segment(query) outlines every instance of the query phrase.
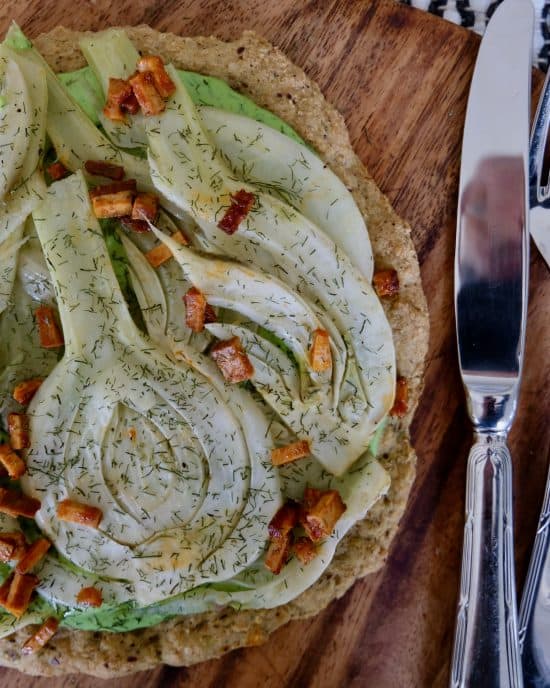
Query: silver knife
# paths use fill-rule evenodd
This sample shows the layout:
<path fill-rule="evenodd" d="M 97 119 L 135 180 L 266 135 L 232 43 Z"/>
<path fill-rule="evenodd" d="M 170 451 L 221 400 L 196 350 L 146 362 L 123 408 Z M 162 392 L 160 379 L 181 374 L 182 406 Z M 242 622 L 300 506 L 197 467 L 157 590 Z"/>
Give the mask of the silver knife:
<path fill-rule="evenodd" d="M 545 493 L 529 567 L 523 591 L 519 615 L 519 638 L 525 683 L 528 687 L 541 688 L 550 686 L 550 470 L 546 484 Z M 545 81 L 535 117 L 531 136 L 530 157 L 530 225 L 531 235 L 548 265 L 550 265 L 550 182 L 548 174 L 548 155 L 545 156 L 550 128 L 550 71 Z"/>
<path fill-rule="evenodd" d="M 523 686 L 518 642 L 512 520 L 512 466 L 506 439 L 515 414 L 522 365 L 527 305 L 528 239 L 527 231 L 530 64 L 534 11 L 529 0 L 505 0 L 495 11 L 482 40 L 470 89 L 462 147 L 455 263 L 455 305 L 459 362 L 475 438 L 468 459 L 464 539 L 461 578 L 450 683 L 453 688 L 505 688 Z"/>

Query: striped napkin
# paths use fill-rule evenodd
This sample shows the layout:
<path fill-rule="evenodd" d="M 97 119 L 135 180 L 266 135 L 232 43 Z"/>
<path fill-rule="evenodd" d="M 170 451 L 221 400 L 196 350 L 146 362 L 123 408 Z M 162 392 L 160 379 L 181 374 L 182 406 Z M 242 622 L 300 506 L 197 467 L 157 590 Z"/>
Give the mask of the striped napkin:
<path fill-rule="evenodd" d="M 404 3 L 429 12 L 482 34 L 489 19 L 496 8 L 503 0 L 400 0 Z M 536 18 L 533 48 L 533 64 L 546 71 L 550 62 L 550 0 L 527 0 L 523 0 L 527 3 L 532 1 L 536 12 Z"/>

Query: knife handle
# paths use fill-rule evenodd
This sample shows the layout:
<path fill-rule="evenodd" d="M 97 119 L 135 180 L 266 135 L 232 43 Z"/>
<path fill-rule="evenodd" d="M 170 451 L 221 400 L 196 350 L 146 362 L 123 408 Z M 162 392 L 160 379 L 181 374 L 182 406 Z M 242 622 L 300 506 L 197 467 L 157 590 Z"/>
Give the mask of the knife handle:
<path fill-rule="evenodd" d="M 454 688 L 521 688 L 523 684 L 517 629 L 516 593 L 515 584 L 513 538 L 512 471 L 510 455 L 504 435 L 478 434 L 469 455 L 466 488 L 466 508 L 461 578 L 450 685 Z"/>

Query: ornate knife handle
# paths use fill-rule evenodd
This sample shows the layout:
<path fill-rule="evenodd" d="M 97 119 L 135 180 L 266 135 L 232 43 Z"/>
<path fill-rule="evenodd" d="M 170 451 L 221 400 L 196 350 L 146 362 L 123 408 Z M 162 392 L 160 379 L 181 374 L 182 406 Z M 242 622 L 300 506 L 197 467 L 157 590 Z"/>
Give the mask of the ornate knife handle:
<path fill-rule="evenodd" d="M 521 688 L 523 684 L 518 640 L 512 523 L 513 519 L 511 459 L 505 435 L 478 434 L 469 455 L 466 491 L 466 511 L 461 578 L 451 675 L 451 688 Z"/>

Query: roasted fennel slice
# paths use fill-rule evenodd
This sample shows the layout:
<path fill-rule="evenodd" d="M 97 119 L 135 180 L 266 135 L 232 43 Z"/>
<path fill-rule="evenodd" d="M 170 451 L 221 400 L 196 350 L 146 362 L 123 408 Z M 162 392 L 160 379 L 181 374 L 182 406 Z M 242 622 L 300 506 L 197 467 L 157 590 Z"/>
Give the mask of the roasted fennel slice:
<path fill-rule="evenodd" d="M 183 85 L 175 79 L 177 89 L 162 116 L 150 118 L 148 123 L 149 159 L 153 181 L 162 195 L 181 210 L 192 215 L 212 249 L 232 258 L 258 267 L 280 279 L 308 302 L 314 304 L 338 330 L 347 350 L 347 370 L 342 386 L 347 407 L 338 411 L 349 431 L 344 442 L 334 442 L 340 446 L 329 459 L 323 458 L 325 468 L 338 475 L 342 475 L 365 450 L 372 434 L 392 405 L 395 386 L 395 356 L 390 328 L 381 305 L 369 282 L 351 262 L 348 256 L 316 225 L 287 203 L 238 178 L 225 164 L 208 135 Z M 230 205 L 232 195 L 242 189 L 254 194 L 255 205 L 235 234 L 228 236 L 217 225 Z M 176 77 L 173 68 L 167 67 L 171 77 Z"/>
<path fill-rule="evenodd" d="M 28 453 L 28 472 L 22 481 L 25 492 L 42 500 L 36 518 L 38 524 L 68 561 L 106 581 L 124 579 L 131 597 L 141 603 L 150 603 L 190 589 L 201 583 L 227 580 L 261 557 L 266 542 L 267 524 L 281 502 L 278 476 L 270 462 L 271 443 L 267 421 L 244 390 L 227 388 L 212 365 L 208 378 L 190 365 L 177 364 L 135 328 L 117 283 L 98 222 L 92 214 L 84 178 L 80 172 L 50 186 L 45 200 L 32 214 L 54 284 L 65 340 L 65 354 L 36 394 L 29 409 L 32 446 Z M 104 514 L 98 530 L 58 520 L 57 504 L 68 497 L 100 508 Z"/>

